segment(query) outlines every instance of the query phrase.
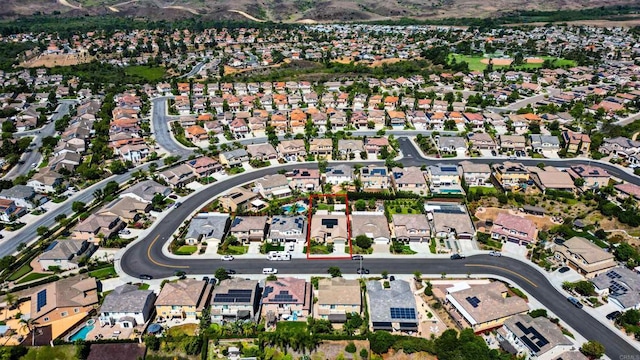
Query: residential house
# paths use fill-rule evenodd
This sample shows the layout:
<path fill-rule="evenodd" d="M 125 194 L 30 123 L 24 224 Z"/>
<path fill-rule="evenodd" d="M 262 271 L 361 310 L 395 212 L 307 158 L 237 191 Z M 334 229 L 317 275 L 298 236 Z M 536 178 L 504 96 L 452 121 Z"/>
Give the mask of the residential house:
<path fill-rule="evenodd" d="M 57 188 L 63 185 L 64 177 L 60 174 L 47 168 L 42 171 L 40 171 L 33 175 L 33 177 L 27 182 L 27 186 L 31 187 L 38 193 L 55 193 Z"/>
<path fill-rule="evenodd" d="M 477 163 L 465 160 L 458 163 L 459 174 L 463 179 L 466 185 L 470 187 L 477 186 L 492 187 L 491 178 L 491 167 L 487 164 Z"/>
<path fill-rule="evenodd" d="M 375 212 L 357 211 L 350 214 L 351 222 L 351 234 L 354 240 L 358 235 L 363 235 L 374 241 L 375 243 L 388 244 L 391 239 L 391 234 L 389 230 L 388 222 L 384 214 L 380 212 Z"/>
<path fill-rule="evenodd" d="M 186 165 L 190 167 L 195 175 L 199 178 L 206 177 L 210 176 L 216 173 L 223 171 L 222 165 L 217 161 L 207 156 L 200 156 L 200 157 L 187 161 Z"/>
<path fill-rule="evenodd" d="M 139 220 L 142 215 L 149 212 L 152 207 L 150 203 L 140 201 L 130 197 L 122 197 L 113 200 L 104 206 L 99 211 L 95 212 L 100 215 L 114 215 L 119 217 L 123 222 L 131 223 Z"/>
<path fill-rule="evenodd" d="M 444 239 L 472 240 L 476 232 L 472 221 L 464 205 L 455 203 L 430 201 L 425 206 L 428 218 L 432 219 L 433 227 L 433 236 L 437 238 Z"/>
<path fill-rule="evenodd" d="M 51 341 L 65 334 L 87 318 L 99 303 L 96 279 L 90 277 L 74 276 L 49 283 L 41 287 L 33 288 L 33 292 L 30 296 L 30 310 L 27 316 L 36 323 L 42 332 L 35 337 L 35 345 L 50 345 Z"/>
<path fill-rule="evenodd" d="M 298 321 L 305 321 L 308 316 L 312 315 L 313 301 L 313 289 L 312 284 L 304 279 L 300 279 L 291 277 L 280 277 L 276 280 L 266 281 L 263 292 L 261 302 L 262 307 L 261 311 L 262 315 L 266 320 L 267 324 L 272 324 L 279 320 Z"/>
<path fill-rule="evenodd" d="M 205 213 L 199 213 L 194 216 L 189 223 L 185 236 L 185 243 L 192 245 L 201 242 L 222 241 L 224 238 L 230 226 L 230 217 L 228 213 L 207 212 Z"/>
<path fill-rule="evenodd" d="M 252 280 L 236 277 L 221 281 L 212 292 L 210 304 L 211 321 L 215 323 L 223 323 L 227 321 L 250 320 L 256 321 L 261 297 L 261 291 L 258 280 Z"/>
<path fill-rule="evenodd" d="M 360 282 L 356 279 L 346 279 L 342 277 L 334 278 L 323 278 L 318 281 L 317 299 L 314 317 L 327 320 L 333 323 L 342 323 L 346 322 L 348 314 L 360 314 L 362 310 L 362 298 Z"/>
<path fill-rule="evenodd" d="M 616 157 L 620 157 L 625 158 L 640 151 L 640 141 L 636 141 L 623 137 L 616 137 L 614 138 L 605 139 L 603 144 L 601 145 L 600 150 L 603 154 L 608 155 L 612 155 Z"/>
<path fill-rule="evenodd" d="M 152 290 L 140 290 L 136 285 L 124 284 L 117 287 L 111 292 L 105 296 L 99 311 L 98 319 L 101 326 L 113 326 L 117 324 L 122 328 L 133 328 L 137 326 L 146 324 L 150 320 L 154 307 L 154 303 L 156 296 Z"/>
<path fill-rule="evenodd" d="M 79 268 L 78 262 L 84 257 L 89 257 L 95 249 L 94 245 L 89 243 L 85 240 L 54 240 L 38 257 L 38 262 L 42 270 L 47 272 L 52 267 L 65 271 Z"/>
<path fill-rule="evenodd" d="M 411 192 L 420 195 L 427 195 L 429 192 L 429 188 L 422 170 L 417 167 L 408 167 L 404 168 L 394 167 L 392 170 L 392 181 L 396 191 L 402 191 Z"/>
<path fill-rule="evenodd" d="M 527 168 L 530 173 L 530 177 L 543 193 L 545 193 L 547 189 L 557 190 L 570 192 L 574 192 L 576 189 L 574 181 L 568 172 L 562 171 L 552 166 L 547 166 L 542 169 L 536 166 L 532 166 Z"/>
<path fill-rule="evenodd" d="M 602 297 L 622 311 L 626 311 L 630 309 L 636 309 L 640 308 L 640 273 L 630 270 L 625 267 L 616 267 L 605 272 L 605 273 L 590 279 L 594 286 L 597 294 Z"/>
<path fill-rule="evenodd" d="M 582 188 L 587 189 L 598 189 L 601 187 L 607 186 L 611 177 L 608 172 L 604 169 L 596 166 L 586 165 L 572 165 L 567 171 L 573 180 L 577 180 L 575 179 L 581 178 L 583 182 Z"/>
<path fill-rule="evenodd" d="M 229 151 L 219 153 L 219 160 L 222 165 L 229 168 L 242 166 L 242 162 L 247 162 L 249 159 L 249 155 L 245 149 L 240 148 L 240 149 L 231 150 Z"/>
<path fill-rule="evenodd" d="M 326 184 L 339 185 L 346 183 L 351 183 L 353 179 L 353 167 L 346 165 L 334 165 L 336 166 L 327 167 L 325 174 L 324 173 L 325 179 L 324 181 Z"/>
<path fill-rule="evenodd" d="M 160 184 L 153 180 L 145 180 L 140 182 L 133 185 L 120 193 L 120 197 L 130 197 L 142 202 L 151 203 L 155 195 L 159 194 L 164 197 L 168 196 L 171 192 L 171 188 Z"/>
<path fill-rule="evenodd" d="M 300 158 L 304 158 L 307 154 L 304 140 L 285 140 L 278 143 L 277 150 L 280 157 L 281 158 L 289 162 L 296 161 Z"/>
<path fill-rule="evenodd" d="M 173 282 L 165 283 L 160 292 L 155 302 L 156 316 L 166 319 L 171 319 L 178 318 L 182 320 L 195 320 L 201 318 L 203 311 L 208 307 L 213 286 L 205 281 L 187 278 Z"/>
<path fill-rule="evenodd" d="M 320 189 L 320 175 L 319 170 L 315 169 L 302 168 L 300 169 L 295 169 L 291 172 L 286 174 L 289 181 L 289 186 L 293 189 L 295 189 L 308 192 L 317 191 Z"/>
<path fill-rule="evenodd" d="M 575 236 L 555 246 L 554 257 L 563 264 L 575 270 L 586 278 L 593 278 L 601 274 L 606 272 L 617 265 L 613 254 L 606 251 L 590 241 L 582 237 Z"/>
<path fill-rule="evenodd" d="M 249 136 L 250 131 L 246 121 L 240 118 L 236 118 L 229 124 L 229 128 L 232 133 L 236 139 L 245 138 L 248 134 Z"/>
<path fill-rule="evenodd" d="M 265 198 L 282 198 L 291 196 L 292 194 L 287 177 L 281 174 L 276 174 L 272 175 L 267 175 L 257 180 L 253 183 L 255 184 L 254 191 L 260 193 L 261 196 Z"/>
<path fill-rule="evenodd" d="M 484 133 L 471 133 L 467 136 L 471 145 L 471 150 L 475 151 L 486 150 L 497 150 L 497 145 L 493 139 L 490 134 Z"/>
<path fill-rule="evenodd" d="M 393 214 L 391 223 L 392 235 L 397 241 L 410 242 L 428 242 L 431 237 L 431 228 L 427 216 L 423 214 Z"/>
<path fill-rule="evenodd" d="M 258 194 L 248 190 L 241 187 L 236 188 L 232 189 L 226 194 L 220 197 L 219 200 L 222 207 L 223 211 L 230 212 L 234 213 L 237 212 L 239 207 L 241 207 L 246 210 L 250 209 L 252 205 L 251 203 L 256 200 L 259 196 Z"/>
<path fill-rule="evenodd" d="M 109 239 L 121 230 L 126 227 L 126 223 L 121 220 L 119 216 L 115 215 L 101 214 L 91 214 L 84 220 L 78 224 L 76 226 L 73 230 L 72 239 L 79 240 L 86 240 L 95 244 L 99 244 L 102 239 Z"/>
<path fill-rule="evenodd" d="M 242 242 L 247 243 L 251 241 L 261 241 L 265 239 L 267 228 L 267 216 L 236 216 L 233 220 L 230 229 L 230 235 Z"/>
<path fill-rule="evenodd" d="M 492 165 L 493 175 L 496 180 L 503 189 L 508 190 L 519 188 L 520 185 L 529 181 L 530 175 L 526 167 L 520 163 L 516 163 L 505 161 L 505 162 Z"/>
<path fill-rule="evenodd" d="M 276 150 L 272 145 L 268 143 L 262 144 L 255 144 L 247 145 L 247 151 L 250 155 L 252 159 L 256 159 L 262 161 L 266 161 L 275 160 L 278 158 L 278 154 Z"/>
<path fill-rule="evenodd" d="M 507 152 L 518 151 L 524 151 L 526 148 L 526 139 L 524 135 L 500 135 L 499 137 L 500 143 L 500 147 L 501 151 Z"/>
<path fill-rule="evenodd" d="M 362 140 L 356 139 L 339 139 L 338 142 L 338 152 L 341 158 L 348 159 L 357 159 L 361 158 L 361 155 L 364 151 L 364 144 Z"/>
<path fill-rule="evenodd" d="M 435 140 L 439 151 L 449 153 L 455 154 L 458 156 L 465 156 L 467 151 L 467 145 L 466 141 L 463 137 L 453 136 L 436 136 Z"/>
<path fill-rule="evenodd" d="M 491 230 L 491 238 L 503 242 L 513 242 L 522 245 L 528 245 L 536 242 L 537 228 L 534 222 L 526 218 L 510 214 L 505 212 L 500 212 L 494 221 Z"/>
<path fill-rule="evenodd" d="M 267 238 L 273 242 L 302 242 L 306 241 L 306 232 L 307 230 L 306 217 L 299 215 L 292 216 L 280 215 L 276 215 L 271 219 L 271 223 L 269 227 L 269 234 Z"/>
<path fill-rule="evenodd" d="M 360 169 L 360 179 L 362 187 L 365 191 L 387 191 L 390 187 L 390 181 L 387 168 L 383 166 L 369 165 Z"/>
<path fill-rule="evenodd" d="M 527 314 L 517 314 L 505 320 L 502 328 L 498 329 L 497 334 L 498 339 L 508 342 L 516 351 L 516 356 L 529 359 L 546 360 L 554 360 L 560 358 L 562 353 L 573 350 L 575 347 L 573 343 L 562 331 L 558 324 L 555 323 L 543 316 L 534 318 Z"/>
<path fill-rule="evenodd" d="M 323 213 L 317 212 L 311 216 L 310 233 L 310 240 L 322 243 L 334 243 L 336 242 L 347 243 L 349 237 L 349 228 L 347 216 L 343 213 L 339 212 L 329 213 Z"/>
<path fill-rule="evenodd" d="M 450 311 L 455 311 L 458 316 L 453 316 L 463 328 L 470 327 L 477 333 L 497 328 L 503 325 L 506 320 L 515 315 L 526 313 L 529 309 L 526 301 L 517 296 L 508 296 L 508 289 L 504 283 L 496 281 L 487 284 L 471 285 L 464 283 L 460 283 L 447 289 L 446 301 Z"/>
<path fill-rule="evenodd" d="M 0 221 L 7 222 L 11 222 L 20 217 L 26 213 L 25 208 L 20 207 L 16 206 L 15 202 L 12 200 L 4 199 L 0 199 Z"/>
<path fill-rule="evenodd" d="M 630 196 L 636 200 L 640 200 L 640 186 L 636 185 L 632 183 L 622 183 L 614 185 L 615 190 L 617 190 L 617 198 L 624 200 Z"/>
<path fill-rule="evenodd" d="M 440 163 L 438 164 L 427 166 L 427 174 L 430 185 L 430 191 L 434 193 L 462 193 L 463 191 L 457 167 L 455 164 L 446 164 Z"/>
<path fill-rule="evenodd" d="M 0 199 L 4 199 L 13 201 L 17 207 L 20 207 L 29 210 L 34 208 L 35 192 L 33 188 L 29 186 L 23 185 L 15 185 L 8 189 L 4 189 L 0 191 Z"/>
<path fill-rule="evenodd" d="M 531 134 L 531 146 L 533 151 L 537 153 L 542 153 L 550 151 L 556 151 L 560 149 L 560 142 L 557 136 L 549 135 Z"/>
<path fill-rule="evenodd" d="M 385 147 L 390 151 L 391 151 L 389 142 L 387 138 L 381 138 L 371 137 L 366 139 L 365 146 L 366 153 L 374 159 L 380 155 L 381 150 Z"/>
<path fill-rule="evenodd" d="M 333 139 L 315 138 L 310 140 L 309 145 L 309 154 L 316 155 L 320 158 L 326 158 L 330 157 L 333 151 Z"/>
<path fill-rule="evenodd" d="M 366 283 L 366 294 L 370 317 L 370 326 L 372 331 L 383 330 L 391 332 L 396 331 L 411 333 L 418 331 L 419 321 L 419 312 L 416 305 L 415 297 L 408 282 L 404 280 L 399 280 L 389 281 L 389 288 L 383 286 L 382 281 L 377 281 L 373 280 Z"/>
<path fill-rule="evenodd" d="M 191 167 L 186 164 L 182 164 L 163 171 L 158 174 L 159 178 L 163 179 L 166 183 L 170 185 L 172 188 L 181 187 L 196 180 L 196 177 Z"/>
<path fill-rule="evenodd" d="M 207 141 L 209 137 L 208 133 L 204 128 L 199 125 L 193 125 L 184 129 L 185 136 L 189 141 L 194 142 Z"/>
<path fill-rule="evenodd" d="M 580 133 L 574 132 L 570 130 L 563 130 L 562 135 L 568 153 L 589 153 L 591 141 L 589 135 Z"/>

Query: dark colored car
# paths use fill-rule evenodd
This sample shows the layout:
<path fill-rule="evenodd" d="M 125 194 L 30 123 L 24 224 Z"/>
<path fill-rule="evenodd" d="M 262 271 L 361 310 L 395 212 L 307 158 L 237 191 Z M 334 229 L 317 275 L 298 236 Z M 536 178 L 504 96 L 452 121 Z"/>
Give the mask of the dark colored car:
<path fill-rule="evenodd" d="M 450 259 L 453 260 L 463 259 L 467 257 L 466 256 L 461 254 L 454 254 L 450 256 Z"/>
<path fill-rule="evenodd" d="M 146 274 L 141 274 L 140 273 L 139 278 L 145 280 L 150 280 L 154 278 L 150 275 Z"/>
<path fill-rule="evenodd" d="M 363 260 L 363 256 L 361 255 L 352 255 L 352 260 Z"/>
<path fill-rule="evenodd" d="M 393 275 L 389 277 L 389 281 L 395 281 L 395 275 L 394 277 Z"/>
<path fill-rule="evenodd" d="M 236 274 L 236 271 L 232 269 L 226 269 L 226 273 L 229 275 L 231 275 Z"/>
<path fill-rule="evenodd" d="M 177 208 L 181 206 L 183 204 L 180 202 L 176 202 L 174 206 L 174 208 Z"/>
<path fill-rule="evenodd" d="M 562 267 L 557 271 L 560 273 L 565 273 L 569 271 L 570 269 L 571 268 L 564 266 L 566 267 Z"/>
<path fill-rule="evenodd" d="M 577 299 L 571 296 L 566 299 L 573 304 L 575 306 L 580 309 L 584 308 L 583 307 L 583 304 Z"/>
<path fill-rule="evenodd" d="M 356 270 L 357 274 L 368 274 L 371 272 L 368 269 L 364 268 L 359 268 Z"/>
<path fill-rule="evenodd" d="M 615 311 L 606 315 L 606 318 L 609 320 L 616 320 L 621 314 L 621 312 L 619 311 Z"/>

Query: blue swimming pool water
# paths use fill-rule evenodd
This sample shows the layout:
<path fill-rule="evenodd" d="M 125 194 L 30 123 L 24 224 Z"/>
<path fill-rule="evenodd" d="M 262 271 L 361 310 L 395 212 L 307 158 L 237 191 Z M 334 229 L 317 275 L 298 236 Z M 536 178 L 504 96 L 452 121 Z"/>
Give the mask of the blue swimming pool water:
<path fill-rule="evenodd" d="M 77 340 L 85 340 L 89 332 L 94 329 L 94 325 L 85 325 L 77 332 L 68 339 L 72 342 L 73 342 Z"/>
<path fill-rule="evenodd" d="M 295 210 L 297 213 L 301 213 L 305 211 L 306 209 L 306 207 L 300 204 L 297 204 L 297 203 L 293 205 L 286 205 L 282 207 L 285 212 L 290 212 L 293 206 L 295 206 Z"/>

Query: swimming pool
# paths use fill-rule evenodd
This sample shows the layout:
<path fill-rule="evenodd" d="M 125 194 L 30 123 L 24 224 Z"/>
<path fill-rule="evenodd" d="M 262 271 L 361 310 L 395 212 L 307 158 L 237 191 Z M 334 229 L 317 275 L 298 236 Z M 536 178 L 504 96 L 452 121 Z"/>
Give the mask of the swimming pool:
<path fill-rule="evenodd" d="M 89 325 L 88 324 L 84 326 L 69 338 L 70 343 L 71 342 L 75 342 L 77 340 L 85 340 L 89 332 L 90 332 L 94 329 L 94 325 L 93 324 Z"/>
<path fill-rule="evenodd" d="M 306 205 L 299 202 L 292 205 L 286 205 L 282 206 L 282 208 L 286 213 L 291 212 L 292 208 L 293 210 L 294 208 L 296 213 L 300 213 L 304 212 L 307 208 L 307 206 Z"/>

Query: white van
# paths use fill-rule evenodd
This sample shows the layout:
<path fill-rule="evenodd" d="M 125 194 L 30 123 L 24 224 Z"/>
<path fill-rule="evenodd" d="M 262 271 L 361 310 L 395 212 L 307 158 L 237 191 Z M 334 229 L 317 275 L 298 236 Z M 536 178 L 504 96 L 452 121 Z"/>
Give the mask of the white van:
<path fill-rule="evenodd" d="M 282 261 L 291 260 L 291 254 L 287 252 L 271 251 L 267 254 L 267 259 L 273 261 Z"/>
<path fill-rule="evenodd" d="M 262 273 L 265 275 L 273 275 L 278 273 L 277 269 L 273 268 L 263 268 Z"/>

